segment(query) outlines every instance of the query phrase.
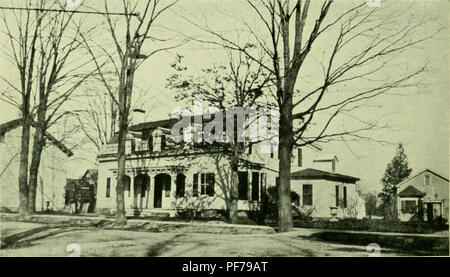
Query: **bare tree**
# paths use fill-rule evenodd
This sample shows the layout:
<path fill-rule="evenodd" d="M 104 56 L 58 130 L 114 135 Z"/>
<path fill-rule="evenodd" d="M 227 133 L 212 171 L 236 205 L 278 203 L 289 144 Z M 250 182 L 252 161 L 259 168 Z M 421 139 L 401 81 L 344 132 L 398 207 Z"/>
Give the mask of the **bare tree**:
<path fill-rule="evenodd" d="M 77 61 L 72 58 L 82 44 L 80 37 L 82 21 L 77 22 L 73 12 L 50 12 L 49 9 L 63 8 L 60 3 L 56 2 L 49 3 L 44 1 L 38 1 L 38 6 L 33 6 L 31 1 L 25 1 L 26 9 L 18 11 L 14 10 L 8 15 L 3 12 L 3 19 L 6 28 L 5 32 L 9 38 L 10 44 L 8 55 L 19 70 L 20 78 L 25 90 L 16 88 L 11 80 L 1 77 L 12 89 L 12 93 L 4 93 L 1 99 L 21 109 L 22 115 L 22 132 L 21 163 L 19 177 L 19 183 L 21 199 L 20 204 L 20 214 L 24 215 L 35 212 L 37 180 L 41 156 L 47 140 L 54 144 L 62 143 L 49 134 L 48 130 L 69 113 L 65 106 L 74 92 L 91 74 L 80 72 L 90 62 L 83 59 Z M 31 125 L 35 128 L 31 160 L 28 173 L 28 163 L 30 132 Z M 17 91 L 21 94 L 22 101 L 17 101 Z M 23 212 L 25 205 L 25 194 L 27 195 L 26 205 L 28 212 Z M 8 17 L 16 19 L 12 24 Z M 72 152 L 68 149 L 67 153 Z"/>
<path fill-rule="evenodd" d="M 38 12 L 34 12 L 27 10 L 20 15 L 14 14 L 15 21 L 17 30 L 11 30 L 5 13 L 3 10 L 3 20 L 6 32 L 9 38 L 10 49 L 12 49 L 13 61 L 20 77 L 20 87 L 18 87 L 11 82 L 2 77 L 2 80 L 6 82 L 12 90 L 20 96 L 19 99 L 5 93 L 2 94 L 2 100 L 19 108 L 21 113 L 22 121 L 22 128 L 19 175 L 18 181 L 19 185 L 19 216 L 23 217 L 28 215 L 28 184 L 27 186 L 28 172 L 29 146 L 31 125 L 32 121 L 31 100 L 34 78 L 37 42 L 41 28 L 42 20 L 42 15 Z M 27 1 L 25 6 L 30 7 L 31 3 Z"/>
<path fill-rule="evenodd" d="M 295 145 L 302 146 L 321 141 L 359 139 L 374 140 L 367 131 L 384 127 L 354 115 L 356 110 L 367 107 L 371 99 L 397 89 L 416 85 L 412 81 L 425 71 L 424 65 L 406 65 L 398 62 L 406 51 L 433 37 L 441 29 L 439 25 L 430 33 L 419 33 L 418 29 L 426 24 L 436 24 L 434 20 L 412 17 L 411 4 L 388 2 L 384 1 L 382 7 L 371 8 L 365 2 L 353 5 L 341 2 L 338 6 L 331 0 L 318 1 L 284 0 L 258 1 L 246 1 L 260 22 L 260 26 L 253 26 L 245 19 L 232 15 L 224 14 L 242 23 L 258 48 L 265 51 L 271 60 L 261 64 L 274 76 L 276 89 L 276 99 L 280 110 L 279 129 L 279 223 L 280 231 L 288 231 L 292 229 L 290 190 L 291 153 Z M 222 46 L 243 53 L 253 60 L 258 61 L 254 54 L 227 34 L 212 29 L 187 18 L 194 25 L 209 34 L 210 38 L 196 40 Z M 339 128 L 334 126 L 338 118 L 358 121 L 355 128 Z M 312 79 L 309 73 L 315 74 Z"/>
<path fill-rule="evenodd" d="M 227 49 L 228 65 L 216 65 L 202 69 L 200 75 L 195 77 L 187 74 L 187 67 L 182 64 L 182 56 L 178 56 L 175 62 L 170 65 L 176 71 L 168 79 L 167 87 L 173 89 L 178 93 L 174 96 L 176 100 L 188 102 L 194 100 L 202 100 L 210 107 L 215 107 L 224 115 L 231 108 L 240 107 L 244 110 L 261 106 L 267 107 L 267 97 L 263 97 L 264 92 L 270 89 L 271 84 L 270 75 L 261 65 L 261 61 L 256 63 L 240 52 L 234 53 Z M 222 175 L 230 175 L 229 178 L 223 178 L 219 184 L 223 192 L 229 212 L 229 218 L 232 223 L 238 223 L 238 186 L 239 182 L 238 171 L 246 162 L 246 151 L 254 142 L 249 142 L 249 137 L 242 134 L 235 134 L 230 143 L 221 144 L 210 141 L 206 148 L 223 150 L 224 154 L 213 154 L 214 160 L 228 159 L 231 170 L 229 174 L 223 171 Z M 247 133 L 249 125 L 259 117 L 249 118 L 248 122 L 243 121 L 242 132 Z M 238 141 L 238 135 L 244 135 L 245 142 Z M 227 122 L 233 120 L 235 125 L 240 123 L 233 118 L 226 118 Z M 218 165 L 218 171 L 222 171 Z"/>
<path fill-rule="evenodd" d="M 102 93 L 97 93 L 103 89 L 103 85 L 100 80 L 101 87 L 95 85 L 96 82 L 91 82 L 88 87 L 84 89 L 84 93 L 80 96 L 80 100 L 84 103 L 84 108 L 80 109 L 74 115 L 83 135 L 85 139 L 83 141 L 94 147 L 95 153 L 99 153 L 102 149 L 103 145 L 107 144 L 116 132 L 118 125 L 118 115 L 117 106 L 113 99 L 108 94 Z M 147 94 L 149 90 L 137 89 L 135 87 L 135 92 L 130 109 L 141 108 L 147 103 L 148 99 L 145 99 L 145 94 Z M 113 83 L 112 79 L 116 76 L 109 76 L 105 75 Z M 117 92 L 117 88 L 113 88 L 111 89 Z M 133 117 L 131 113 L 129 117 Z"/>
<path fill-rule="evenodd" d="M 116 224 L 121 225 L 126 224 L 126 217 L 124 200 L 125 172 L 126 155 L 125 150 L 125 143 L 129 120 L 130 108 L 134 82 L 134 74 L 143 62 L 157 53 L 177 47 L 185 42 L 183 41 L 169 45 L 161 46 L 161 42 L 167 43 L 167 39 L 158 38 L 152 34 L 153 30 L 157 21 L 163 13 L 170 9 L 177 1 L 173 1 L 169 3 L 158 0 L 136 1 L 123 1 L 122 10 L 124 14 L 119 26 L 109 13 L 109 7 L 106 0 L 104 1 L 105 17 L 108 31 L 116 51 L 110 51 L 98 44 L 95 45 L 112 65 L 113 70 L 118 77 L 118 91 L 114 90 L 114 86 L 109 83 L 106 77 L 107 72 L 101 69 L 101 65 L 98 57 L 91 42 L 84 38 L 85 44 L 94 61 L 105 89 L 117 107 L 118 117 L 118 174 L 116 192 L 116 201 L 117 205 L 116 218 Z M 153 42 L 157 47 L 150 50 L 144 50 L 144 46 L 145 42 Z"/>

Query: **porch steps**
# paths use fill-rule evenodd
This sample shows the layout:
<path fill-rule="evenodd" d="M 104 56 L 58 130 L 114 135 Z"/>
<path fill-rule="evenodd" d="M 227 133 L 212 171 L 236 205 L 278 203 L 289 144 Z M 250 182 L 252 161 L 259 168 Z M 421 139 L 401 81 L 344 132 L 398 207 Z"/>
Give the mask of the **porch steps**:
<path fill-rule="evenodd" d="M 150 209 L 152 210 L 146 209 L 126 209 L 126 216 L 133 217 L 150 217 L 165 218 L 174 217 L 175 215 L 175 211 L 171 210 L 161 209 Z"/>

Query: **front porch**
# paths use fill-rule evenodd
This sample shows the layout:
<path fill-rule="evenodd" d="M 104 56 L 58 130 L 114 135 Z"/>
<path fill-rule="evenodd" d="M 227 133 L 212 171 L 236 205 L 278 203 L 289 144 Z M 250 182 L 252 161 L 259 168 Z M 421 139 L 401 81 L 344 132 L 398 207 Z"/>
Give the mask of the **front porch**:
<path fill-rule="evenodd" d="M 124 194 L 125 208 L 127 216 L 144 216 L 171 217 L 175 215 L 176 199 L 176 194 L 184 193 L 186 176 L 183 168 L 171 166 L 167 167 L 147 168 L 149 167 L 131 168 L 126 170 Z"/>

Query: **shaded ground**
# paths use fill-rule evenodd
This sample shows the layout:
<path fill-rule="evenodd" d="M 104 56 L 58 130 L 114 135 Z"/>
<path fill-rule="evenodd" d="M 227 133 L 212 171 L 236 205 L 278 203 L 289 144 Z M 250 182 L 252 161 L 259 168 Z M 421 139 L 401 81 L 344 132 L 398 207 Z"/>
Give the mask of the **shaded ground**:
<path fill-rule="evenodd" d="M 79 243 L 81 250 L 81 256 L 182 256 L 187 257 L 214 256 L 314 256 L 369 256 L 365 246 L 326 242 L 318 240 L 312 237 L 313 231 L 304 229 L 282 234 L 216 234 L 194 233 L 172 233 L 164 232 L 160 233 L 140 232 L 125 230 L 107 230 L 96 228 L 43 225 L 18 222 L 0 222 L 0 226 L 2 233 L 2 241 L 9 237 L 8 243 L 0 250 L 0 256 L 67 256 L 66 248 L 69 243 Z M 381 256 L 401 256 L 411 254 L 387 249 L 381 249 Z"/>

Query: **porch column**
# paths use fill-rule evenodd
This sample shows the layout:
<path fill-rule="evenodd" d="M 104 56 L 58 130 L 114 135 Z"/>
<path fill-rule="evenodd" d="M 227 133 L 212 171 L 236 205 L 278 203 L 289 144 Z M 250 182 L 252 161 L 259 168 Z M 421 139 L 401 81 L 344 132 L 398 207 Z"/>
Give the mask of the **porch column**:
<path fill-rule="evenodd" d="M 248 171 L 248 198 L 249 204 L 252 200 L 252 183 L 253 175 L 253 171 L 249 170 Z"/>
<path fill-rule="evenodd" d="M 168 199 L 170 202 L 170 207 L 171 209 L 175 209 L 176 205 L 176 181 L 177 173 L 172 172 L 170 175 L 171 177 L 171 185 L 170 190 L 171 188 L 170 194 L 170 198 Z"/>
<path fill-rule="evenodd" d="M 135 175 L 132 173 L 128 176 L 130 176 L 130 186 L 129 197 L 128 195 L 125 197 L 129 199 L 128 203 L 131 203 L 125 208 L 135 208 L 136 206 L 134 194 L 134 179 Z"/>
<path fill-rule="evenodd" d="M 155 183 L 155 179 L 156 175 L 151 176 L 149 171 L 150 190 L 148 193 L 148 206 L 150 209 L 154 208 L 154 199 Z"/>
<path fill-rule="evenodd" d="M 137 198 L 135 184 L 135 179 L 136 175 L 133 174 L 132 179 L 132 181 L 130 185 L 131 186 L 130 189 L 132 200 L 133 205 L 132 203 L 132 205 L 134 209 L 138 208 Z M 132 187 L 131 185 L 132 183 Z"/>

